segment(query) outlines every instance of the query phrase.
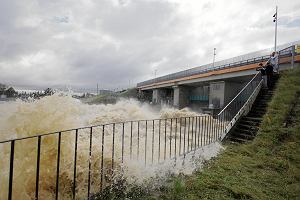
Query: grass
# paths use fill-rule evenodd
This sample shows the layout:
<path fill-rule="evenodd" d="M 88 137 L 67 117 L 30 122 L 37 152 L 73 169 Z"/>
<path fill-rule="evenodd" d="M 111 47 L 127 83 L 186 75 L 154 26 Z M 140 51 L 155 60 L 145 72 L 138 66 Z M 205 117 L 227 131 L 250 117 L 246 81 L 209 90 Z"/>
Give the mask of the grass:
<path fill-rule="evenodd" d="M 140 198 L 145 199 L 249 199 L 300 199 L 300 114 L 300 106 L 294 106 L 300 95 L 300 69 L 295 69 L 282 74 L 271 102 L 269 103 L 267 112 L 260 127 L 257 137 L 251 143 L 239 145 L 228 145 L 226 149 L 216 158 L 212 160 L 205 166 L 203 170 L 196 172 L 191 176 L 180 176 L 171 178 L 168 184 Z"/>

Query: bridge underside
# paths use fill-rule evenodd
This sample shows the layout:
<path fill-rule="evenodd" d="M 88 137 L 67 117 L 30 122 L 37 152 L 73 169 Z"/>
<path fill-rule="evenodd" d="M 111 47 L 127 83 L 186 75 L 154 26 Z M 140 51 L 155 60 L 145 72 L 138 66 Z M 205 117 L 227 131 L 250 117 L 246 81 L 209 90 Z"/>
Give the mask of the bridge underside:
<path fill-rule="evenodd" d="M 140 92 L 152 92 L 152 104 L 168 104 L 180 109 L 186 107 L 190 107 L 196 110 L 202 109 L 202 111 L 209 112 L 218 111 L 232 99 L 245 85 L 253 76 L 251 75 L 246 75 L 235 78 L 219 79 L 210 80 L 199 82 L 188 82 L 184 84 L 180 84 L 164 87 L 156 88 Z"/>

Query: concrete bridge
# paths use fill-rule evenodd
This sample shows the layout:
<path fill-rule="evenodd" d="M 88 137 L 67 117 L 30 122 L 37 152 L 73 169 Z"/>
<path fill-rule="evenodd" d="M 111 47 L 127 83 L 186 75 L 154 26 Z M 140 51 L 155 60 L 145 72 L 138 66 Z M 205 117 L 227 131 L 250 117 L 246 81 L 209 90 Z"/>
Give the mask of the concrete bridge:
<path fill-rule="evenodd" d="M 235 96 L 256 73 L 256 69 L 260 62 L 266 62 L 270 57 L 271 50 L 267 49 L 263 50 L 236 57 L 221 61 L 215 63 L 214 68 L 212 63 L 156 78 L 136 84 L 139 90 L 144 95 L 151 96 L 152 102 L 154 104 L 168 104 L 178 108 L 189 107 L 200 108 L 205 112 L 218 112 Z M 292 66 L 300 65 L 300 54 L 299 50 L 300 46 L 300 40 L 294 42 L 278 46 L 279 52 L 279 71 L 283 70 Z"/>

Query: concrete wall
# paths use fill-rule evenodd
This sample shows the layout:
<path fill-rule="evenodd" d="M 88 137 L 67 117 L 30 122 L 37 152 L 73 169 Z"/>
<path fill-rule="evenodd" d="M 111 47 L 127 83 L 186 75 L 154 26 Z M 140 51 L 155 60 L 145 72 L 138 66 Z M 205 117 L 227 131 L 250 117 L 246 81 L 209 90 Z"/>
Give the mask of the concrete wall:
<path fill-rule="evenodd" d="M 240 91 L 247 83 L 248 82 L 244 83 L 228 82 L 226 80 L 225 85 L 224 102 L 225 105 L 227 105 Z"/>
<path fill-rule="evenodd" d="M 247 83 L 241 83 L 225 81 L 221 81 L 219 82 L 214 82 L 210 83 L 210 87 L 209 106 L 211 108 L 222 108 L 228 104 L 238 93 L 244 86 Z"/>
<path fill-rule="evenodd" d="M 196 97 L 200 97 L 209 96 L 209 85 L 201 85 L 203 86 L 192 87 L 190 91 L 190 98 L 191 96 Z M 190 107 L 194 108 L 192 109 L 208 107 L 209 101 L 203 100 L 191 100 L 190 103 Z"/>
<path fill-rule="evenodd" d="M 209 105 L 210 108 L 220 108 L 224 106 L 224 99 L 225 87 L 225 83 L 224 81 L 220 81 L 218 82 L 211 82 L 210 85 Z"/>

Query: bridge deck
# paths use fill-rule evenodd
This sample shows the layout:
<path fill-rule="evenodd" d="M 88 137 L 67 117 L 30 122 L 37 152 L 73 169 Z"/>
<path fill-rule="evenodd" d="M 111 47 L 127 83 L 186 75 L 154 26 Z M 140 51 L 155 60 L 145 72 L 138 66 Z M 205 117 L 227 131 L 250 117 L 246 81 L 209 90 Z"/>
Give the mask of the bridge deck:
<path fill-rule="evenodd" d="M 162 81 L 146 85 L 140 86 L 137 88 L 144 90 L 155 88 L 161 86 L 159 85 L 168 84 L 175 84 L 181 81 L 191 80 L 194 79 L 212 76 L 230 73 L 245 71 L 252 70 L 257 68 L 259 62 L 256 63 L 243 65 L 243 66 L 234 67 L 222 69 L 219 69 L 215 70 L 200 74 L 197 74 L 180 78 L 174 79 L 172 80 Z M 290 63 L 292 58 L 291 56 L 287 56 L 289 57 L 284 57 L 279 59 L 279 64 L 283 64 Z M 300 62 L 300 55 L 296 55 L 294 58 L 295 63 L 296 62 Z"/>

